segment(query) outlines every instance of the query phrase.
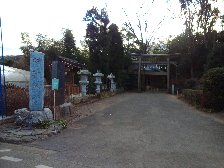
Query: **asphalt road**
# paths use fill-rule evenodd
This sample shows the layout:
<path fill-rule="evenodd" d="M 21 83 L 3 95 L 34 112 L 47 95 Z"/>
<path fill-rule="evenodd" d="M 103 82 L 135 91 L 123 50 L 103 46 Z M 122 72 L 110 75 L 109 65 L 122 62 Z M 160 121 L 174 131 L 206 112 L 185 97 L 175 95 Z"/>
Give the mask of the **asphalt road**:
<path fill-rule="evenodd" d="M 150 93 L 125 93 L 95 103 L 86 107 L 86 109 L 97 113 L 71 125 L 60 134 L 51 137 L 45 140 L 39 140 L 30 144 L 16 145 L 0 143 L 0 168 L 47 168 L 51 167 L 56 168 L 155 168 L 220 168 L 224 167 L 224 123 L 220 120 L 207 114 L 198 111 L 170 95 L 161 93 L 156 94 Z"/>

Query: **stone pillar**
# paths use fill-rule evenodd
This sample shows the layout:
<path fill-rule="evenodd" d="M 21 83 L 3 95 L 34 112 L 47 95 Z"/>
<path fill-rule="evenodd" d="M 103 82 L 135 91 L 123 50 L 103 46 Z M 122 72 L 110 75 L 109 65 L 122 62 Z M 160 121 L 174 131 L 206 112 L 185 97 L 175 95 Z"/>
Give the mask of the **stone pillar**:
<path fill-rule="evenodd" d="M 80 83 L 81 88 L 81 92 L 82 96 L 86 96 L 86 92 L 87 92 L 86 88 L 89 83 L 88 79 L 88 75 L 92 74 L 87 70 L 81 70 L 78 72 L 76 73 L 81 76 L 80 79 L 79 83 Z"/>
<path fill-rule="evenodd" d="M 44 102 L 44 54 L 40 52 L 32 51 L 30 53 L 30 73 L 29 92 L 29 105 L 30 111 L 41 111 L 43 110 Z"/>
<path fill-rule="evenodd" d="M 94 82 L 96 85 L 96 94 L 100 94 L 100 86 L 102 85 L 102 81 L 101 78 L 105 75 L 99 72 L 101 71 L 96 71 L 98 72 L 92 75 L 95 77 L 96 77 L 96 81 Z"/>
<path fill-rule="evenodd" d="M 167 92 L 169 92 L 170 86 L 170 59 L 171 58 L 167 57 Z"/>
<path fill-rule="evenodd" d="M 106 77 L 110 80 L 111 84 L 110 91 L 112 92 L 116 91 L 116 83 L 114 81 L 115 76 L 111 73 L 111 74 Z"/>
<path fill-rule="evenodd" d="M 142 59 L 140 54 L 139 58 L 138 69 L 138 91 L 141 92 L 141 67 Z"/>
<path fill-rule="evenodd" d="M 176 85 L 172 84 L 172 93 L 174 96 L 175 92 L 175 86 Z"/>

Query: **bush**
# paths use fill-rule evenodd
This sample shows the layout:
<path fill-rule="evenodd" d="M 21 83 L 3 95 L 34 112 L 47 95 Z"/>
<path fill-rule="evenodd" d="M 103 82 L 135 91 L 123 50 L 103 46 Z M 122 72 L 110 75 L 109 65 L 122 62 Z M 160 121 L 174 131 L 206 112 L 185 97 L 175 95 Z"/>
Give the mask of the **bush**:
<path fill-rule="evenodd" d="M 6 115 L 9 116 L 14 114 L 14 111 L 23 108 L 29 108 L 29 89 L 27 88 L 22 88 L 18 87 L 15 85 L 11 84 L 7 84 L 6 87 Z M 45 90 L 44 105 L 44 106 L 50 108 L 52 111 L 53 109 L 53 93 L 51 89 L 52 88 L 48 88 L 48 90 Z M 3 86 L 2 87 L 3 89 Z"/>
<path fill-rule="evenodd" d="M 185 89 L 182 91 L 182 95 L 185 100 L 189 103 L 195 106 L 198 106 L 203 107 L 203 92 L 204 91 L 200 90 Z"/>
<path fill-rule="evenodd" d="M 6 115 L 9 116 L 15 113 L 13 112 L 18 109 L 24 108 L 29 106 L 29 96 L 28 89 L 26 88 L 20 88 L 14 85 L 12 85 L 8 84 L 7 86 L 6 84 L 6 99 L 7 111 Z"/>
<path fill-rule="evenodd" d="M 200 87 L 200 82 L 196 79 L 189 79 L 185 81 L 184 86 L 185 89 L 199 89 Z"/>
<path fill-rule="evenodd" d="M 43 121 L 40 123 L 34 126 L 34 128 L 41 129 L 48 129 L 51 125 L 55 125 L 62 126 L 60 127 L 64 129 L 67 128 L 67 121 L 62 119 L 58 119 L 60 120 L 47 121 Z"/>
<path fill-rule="evenodd" d="M 224 67 L 217 67 L 219 68 L 214 68 L 207 71 L 207 73 L 205 73 L 202 79 L 203 85 L 203 92 L 206 97 L 206 99 L 209 100 L 205 102 L 205 107 L 208 108 L 212 109 L 216 111 L 220 111 L 224 109 Z"/>

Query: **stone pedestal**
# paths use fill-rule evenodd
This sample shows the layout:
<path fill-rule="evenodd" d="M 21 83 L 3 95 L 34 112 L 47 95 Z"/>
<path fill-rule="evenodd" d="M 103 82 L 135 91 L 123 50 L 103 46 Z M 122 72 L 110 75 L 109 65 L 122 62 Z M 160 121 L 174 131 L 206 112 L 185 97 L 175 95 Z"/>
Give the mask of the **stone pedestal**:
<path fill-rule="evenodd" d="M 100 94 L 101 89 L 100 88 L 102 84 L 102 80 L 100 79 L 105 75 L 99 72 L 101 71 L 96 71 L 98 72 L 92 75 L 95 77 L 96 77 L 96 81 L 94 82 L 96 86 L 96 94 Z"/>
<path fill-rule="evenodd" d="M 89 83 L 88 79 L 88 75 L 92 74 L 87 70 L 80 70 L 80 71 L 76 73 L 79 75 L 80 75 L 80 81 L 79 81 L 81 88 L 81 92 L 82 96 L 86 96 L 87 89 L 86 88 Z"/>
<path fill-rule="evenodd" d="M 111 74 L 106 77 L 110 80 L 110 90 L 111 92 L 115 92 L 116 90 L 116 83 L 114 81 L 115 76 L 111 73 Z"/>
<path fill-rule="evenodd" d="M 37 124 L 38 124 L 44 121 L 51 121 L 53 120 L 53 116 L 52 112 L 49 108 L 45 108 L 41 111 L 30 111 L 26 108 L 22 108 L 22 109 L 15 110 L 14 115 L 15 113 L 15 120 L 17 125 L 27 126 L 31 126 Z"/>

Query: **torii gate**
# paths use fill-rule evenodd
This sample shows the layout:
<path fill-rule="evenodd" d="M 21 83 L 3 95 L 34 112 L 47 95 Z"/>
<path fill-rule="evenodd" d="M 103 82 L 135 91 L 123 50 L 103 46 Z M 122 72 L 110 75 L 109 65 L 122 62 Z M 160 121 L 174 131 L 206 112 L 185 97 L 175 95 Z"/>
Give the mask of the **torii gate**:
<path fill-rule="evenodd" d="M 180 53 L 170 54 L 137 54 L 133 53 L 132 52 L 131 57 L 137 57 L 138 59 L 138 90 L 140 93 L 141 89 L 141 70 L 142 58 L 153 58 L 158 57 L 156 58 L 161 57 L 166 57 L 167 69 L 167 91 L 169 90 L 170 86 L 170 58 L 172 57 L 176 57 L 181 55 Z"/>

